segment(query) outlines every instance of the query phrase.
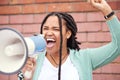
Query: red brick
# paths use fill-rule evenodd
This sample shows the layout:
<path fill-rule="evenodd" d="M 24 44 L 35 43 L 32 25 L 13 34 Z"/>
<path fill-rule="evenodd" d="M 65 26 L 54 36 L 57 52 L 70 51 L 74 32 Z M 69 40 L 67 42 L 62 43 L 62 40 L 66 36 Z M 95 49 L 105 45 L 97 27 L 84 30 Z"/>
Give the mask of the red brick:
<path fill-rule="evenodd" d="M 116 12 L 117 17 L 120 19 L 120 12 L 118 12 L 120 11 Z"/>
<path fill-rule="evenodd" d="M 91 6 L 92 5 L 87 2 L 80 2 L 78 3 L 77 1 L 76 3 L 72 3 L 72 8 L 73 6 L 72 11 L 73 11 L 77 12 L 75 11 L 79 12 L 92 11 L 96 11 L 96 9 Z"/>
<path fill-rule="evenodd" d="M 83 42 L 87 41 L 87 34 L 85 33 L 77 33 L 77 40 L 81 42 Z"/>
<path fill-rule="evenodd" d="M 44 14 L 38 14 L 34 15 L 34 23 L 39 23 L 40 24 L 43 20 L 46 15 Z"/>
<path fill-rule="evenodd" d="M 55 2 L 57 0 L 34 0 L 37 2 L 35 3 L 40 3 L 51 2 Z"/>
<path fill-rule="evenodd" d="M 9 25 L 10 27 L 15 29 L 16 30 L 21 33 L 22 31 L 22 25 Z"/>
<path fill-rule="evenodd" d="M 29 23 L 33 23 L 33 15 L 14 15 L 10 16 L 10 23 L 13 24 L 18 24 Z"/>
<path fill-rule="evenodd" d="M 30 4 L 31 2 L 31 4 L 35 2 L 35 0 L 10 0 L 10 4 Z"/>
<path fill-rule="evenodd" d="M 118 74 L 94 74 L 93 76 L 93 80 L 120 80 L 120 75 Z"/>
<path fill-rule="evenodd" d="M 101 71 L 102 68 L 99 68 L 93 71 L 94 74 L 99 73 L 101 73 L 102 69 Z"/>
<path fill-rule="evenodd" d="M 23 22 L 21 23 L 33 23 L 34 22 L 33 19 L 34 18 L 33 14 L 29 15 L 22 15 L 23 17 Z"/>
<path fill-rule="evenodd" d="M 94 48 L 102 46 L 101 45 L 101 43 L 91 43 L 85 42 L 87 43 L 83 43 L 79 46 L 83 49 L 88 48 Z"/>
<path fill-rule="evenodd" d="M 120 57 L 117 58 L 113 61 L 111 62 L 116 63 L 120 63 Z"/>
<path fill-rule="evenodd" d="M 0 74 L 0 80 L 9 80 L 9 76 L 7 75 Z"/>
<path fill-rule="evenodd" d="M 87 13 L 87 21 L 105 21 L 103 14 L 100 12 L 89 12 L 91 13 Z"/>
<path fill-rule="evenodd" d="M 0 25 L 0 28 L 12 28 L 18 31 L 18 32 L 22 32 L 22 25 Z"/>
<path fill-rule="evenodd" d="M 21 6 L 0 6 L 0 14 L 16 14 L 21 13 L 22 9 L 21 11 Z"/>
<path fill-rule="evenodd" d="M 23 32 L 24 34 L 27 33 L 33 34 L 38 33 L 40 33 L 40 25 L 38 24 L 31 24 L 27 25 L 23 25 Z"/>
<path fill-rule="evenodd" d="M 114 63 L 116 64 L 111 64 L 113 63 L 106 65 L 103 67 L 102 68 L 102 73 L 119 73 L 120 75 L 120 64 Z"/>
<path fill-rule="evenodd" d="M 46 12 L 46 5 L 44 4 L 35 4 L 31 5 L 27 5 L 23 6 L 23 13 L 42 13 Z"/>
<path fill-rule="evenodd" d="M 18 80 L 17 74 L 13 74 L 15 75 L 10 75 L 10 80 Z"/>
<path fill-rule="evenodd" d="M 85 0 L 36 0 L 36 3 L 40 3 L 53 2 L 66 2 L 79 1 L 87 1 Z"/>
<path fill-rule="evenodd" d="M 111 6 L 113 10 L 119 10 L 120 8 L 120 4 L 119 6 L 120 2 L 120 1 L 110 1 L 112 2 L 108 2 L 110 6 Z"/>
<path fill-rule="evenodd" d="M 72 1 L 86 1 L 87 3 L 87 0 L 70 0 Z M 68 1 L 69 1 L 69 0 L 68 0 Z"/>
<path fill-rule="evenodd" d="M 88 41 L 93 42 L 103 42 L 110 41 L 111 40 L 110 33 L 108 32 L 101 33 L 103 32 L 99 33 L 88 33 Z"/>
<path fill-rule="evenodd" d="M 11 28 L 11 26 L 9 25 L 0 25 L 0 28 Z"/>
<path fill-rule="evenodd" d="M 86 20 L 86 13 L 71 13 L 71 14 L 73 17 L 76 23 L 77 22 L 85 22 Z"/>
<path fill-rule="evenodd" d="M 23 13 L 35 13 L 36 6 L 34 5 L 27 5 L 23 6 Z"/>
<path fill-rule="evenodd" d="M 57 11 L 66 12 L 70 12 L 72 8 L 71 4 L 67 3 L 62 3 L 56 4 L 58 3 L 54 3 L 52 4 L 48 4 L 47 7 L 47 11 L 50 12 Z M 58 6 L 59 6 L 59 7 L 58 8 Z"/>
<path fill-rule="evenodd" d="M 21 0 L 9 0 L 11 1 L 8 3 L 13 4 L 17 4 L 19 3 L 17 2 Z"/>
<path fill-rule="evenodd" d="M 120 1 L 118 0 L 107 0 L 107 2 L 116 1 Z"/>
<path fill-rule="evenodd" d="M 107 24 L 106 23 L 105 21 L 103 24 L 102 22 L 102 31 L 109 31 L 109 28 Z"/>
<path fill-rule="evenodd" d="M 9 0 L 1 0 L 0 3 L 0 5 L 8 4 L 9 2 Z"/>
<path fill-rule="evenodd" d="M 94 74 L 93 76 L 93 80 L 103 80 L 101 74 Z"/>
<path fill-rule="evenodd" d="M 0 16 L 0 24 L 8 24 L 9 22 L 9 16 Z"/>
<path fill-rule="evenodd" d="M 29 37 L 33 36 L 33 33 L 23 33 L 24 37 Z"/>
<path fill-rule="evenodd" d="M 101 23 L 99 22 L 94 23 L 96 22 L 92 23 L 79 23 L 77 24 L 78 30 L 78 32 L 97 32 L 101 30 Z"/>

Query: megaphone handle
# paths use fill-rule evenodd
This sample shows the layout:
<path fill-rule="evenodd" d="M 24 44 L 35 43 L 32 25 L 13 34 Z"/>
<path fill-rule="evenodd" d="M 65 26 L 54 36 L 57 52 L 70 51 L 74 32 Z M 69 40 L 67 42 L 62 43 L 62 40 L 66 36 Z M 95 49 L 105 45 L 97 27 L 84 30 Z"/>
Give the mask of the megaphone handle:
<path fill-rule="evenodd" d="M 21 70 L 19 73 L 18 71 L 17 77 L 18 75 L 18 80 L 24 80 L 25 77 L 27 80 L 29 80 L 30 79 L 32 75 L 32 71 L 26 71 L 24 74 L 24 76 Z"/>
<path fill-rule="evenodd" d="M 32 71 L 27 71 L 24 73 L 24 77 L 28 79 L 30 79 L 32 75 Z"/>

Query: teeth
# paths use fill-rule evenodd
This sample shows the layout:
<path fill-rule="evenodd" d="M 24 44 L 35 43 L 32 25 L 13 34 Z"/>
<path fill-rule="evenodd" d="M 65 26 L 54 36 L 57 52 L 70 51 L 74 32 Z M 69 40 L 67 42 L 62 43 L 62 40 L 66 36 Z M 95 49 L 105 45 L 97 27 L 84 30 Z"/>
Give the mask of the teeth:
<path fill-rule="evenodd" d="M 53 39 L 47 39 L 47 41 L 56 41 Z"/>

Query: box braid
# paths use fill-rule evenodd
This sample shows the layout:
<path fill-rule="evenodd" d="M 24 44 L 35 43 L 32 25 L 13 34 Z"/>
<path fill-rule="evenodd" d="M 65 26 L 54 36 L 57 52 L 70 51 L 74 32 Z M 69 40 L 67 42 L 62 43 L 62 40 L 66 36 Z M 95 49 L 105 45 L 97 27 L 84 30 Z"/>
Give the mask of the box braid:
<path fill-rule="evenodd" d="M 45 23 L 48 17 L 50 16 L 53 16 L 54 15 L 57 16 L 59 18 L 63 19 L 65 22 L 68 29 L 71 30 L 72 34 L 71 34 L 71 37 L 68 39 L 68 41 L 67 41 L 67 47 L 71 49 L 76 49 L 79 50 L 80 48 L 79 48 L 79 44 L 82 44 L 76 40 L 78 38 L 76 37 L 76 33 L 77 33 L 77 27 L 75 22 L 73 18 L 71 15 L 63 12 L 52 12 L 52 13 L 50 13 L 45 17 L 41 25 L 41 32 L 40 33 L 42 33 L 42 29 L 45 22 Z M 59 19 L 59 20 L 61 20 Z M 58 16 L 59 16 L 59 17 Z M 59 21 L 60 22 L 60 21 Z"/>

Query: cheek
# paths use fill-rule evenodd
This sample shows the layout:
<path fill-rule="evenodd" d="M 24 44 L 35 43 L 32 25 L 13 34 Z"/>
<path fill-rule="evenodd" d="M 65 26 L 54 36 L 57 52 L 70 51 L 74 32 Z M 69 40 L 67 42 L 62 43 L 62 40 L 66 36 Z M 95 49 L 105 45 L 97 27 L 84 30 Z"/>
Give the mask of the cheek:
<path fill-rule="evenodd" d="M 67 39 L 66 34 L 63 34 L 62 38 L 62 42 L 64 46 L 65 45 L 67 41 Z M 60 34 L 57 38 L 57 43 L 60 47 L 60 43 L 61 39 Z"/>
<path fill-rule="evenodd" d="M 61 37 L 60 39 L 60 34 L 55 34 L 56 40 L 56 46 L 59 47 L 60 45 Z"/>
<path fill-rule="evenodd" d="M 58 44 L 59 41 L 60 43 L 60 34 L 57 34 L 56 32 L 55 36 Z"/>
<path fill-rule="evenodd" d="M 43 35 L 45 35 L 45 32 L 42 32 Z"/>
<path fill-rule="evenodd" d="M 42 34 L 45 36 L 46 35 L 48 31 L 44 30 L 42 30 Z"/>

